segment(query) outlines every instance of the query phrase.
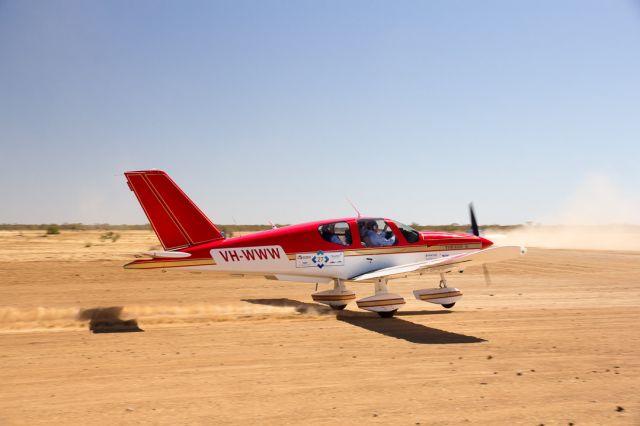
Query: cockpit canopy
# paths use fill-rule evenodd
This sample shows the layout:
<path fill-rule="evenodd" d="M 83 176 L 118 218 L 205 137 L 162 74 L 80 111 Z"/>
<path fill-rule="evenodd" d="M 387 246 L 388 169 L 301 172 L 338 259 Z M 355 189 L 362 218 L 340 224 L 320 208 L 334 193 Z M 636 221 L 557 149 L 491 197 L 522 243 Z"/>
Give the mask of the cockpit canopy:
<path fill-rule="evenodd" d="M 420 241 L 420 236 L 419 232 L 406 225 L 396 221 L 390 221 L 380 218 L 368 218 L 364 219 L 359 219 L 354 223 L 351 221 L 342 221 L 327 223 L 318 226 L 318 231 L 322 239 L 337 246 L 352 247 L 354 243 L 352 236 L 352 232 L 356 232 L 360 239 L 360 247 L 377 247 L 398 245 L 403 242 L 398 239 L 398 233 L 402 234 L 403 238 L 407 243 L 412 244 L 416 243 Z"/>

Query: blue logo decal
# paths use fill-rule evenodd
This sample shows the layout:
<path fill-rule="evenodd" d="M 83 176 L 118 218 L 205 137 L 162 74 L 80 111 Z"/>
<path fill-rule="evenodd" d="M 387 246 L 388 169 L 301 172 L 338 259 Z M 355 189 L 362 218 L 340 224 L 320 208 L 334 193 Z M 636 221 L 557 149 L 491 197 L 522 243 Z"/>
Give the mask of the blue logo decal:
<path fill-rule="evenodd" d="M 323 251 L 318 251 L 315 256 L 313 256 L 311 260 L 318 268 L 322 269 L 329 260 L 329 257 L 325 255 Z"/>

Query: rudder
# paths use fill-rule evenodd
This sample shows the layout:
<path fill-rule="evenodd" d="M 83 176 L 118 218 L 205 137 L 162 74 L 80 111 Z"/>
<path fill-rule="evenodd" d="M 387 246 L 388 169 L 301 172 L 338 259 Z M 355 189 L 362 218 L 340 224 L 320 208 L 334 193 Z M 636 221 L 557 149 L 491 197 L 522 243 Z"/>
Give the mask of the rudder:
<path fill-rule="evenodd" d="M 207 217 L 164 171 L 156 170 L 147 170 L 145 171 L 130 171 L 125 173 L 129 187 L 135 194 L 161 243 L 165 250 L 174 250 L 225 238 Z"/>

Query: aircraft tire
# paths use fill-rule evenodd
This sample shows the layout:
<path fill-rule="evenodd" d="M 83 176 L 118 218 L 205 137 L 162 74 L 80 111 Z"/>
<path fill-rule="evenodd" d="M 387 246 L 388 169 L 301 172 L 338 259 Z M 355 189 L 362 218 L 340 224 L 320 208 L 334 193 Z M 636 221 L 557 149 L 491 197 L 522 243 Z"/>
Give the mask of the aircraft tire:
<path fill-rule="evenodd" d="M 340 311 L 345 309 L 347 305 L 346 304 L 344 305 L 337 305 L 339 306 L 330 305 L 331 309 L 334 310 Z"/>
<path fill-rule="evenodd" d="M 449 309 L 455 306 L 456 303 L 454 302 L 452 303 L 446 304 L 442 304 L 442 307 L 448 309 Z"/>
<path fill-rule="evenodd" d="M 390 318 L 394 316 L 397 311 L 397 308 L 396 310 L 380 312 L 377 312 L 380 317 L 383 318 Z"/>

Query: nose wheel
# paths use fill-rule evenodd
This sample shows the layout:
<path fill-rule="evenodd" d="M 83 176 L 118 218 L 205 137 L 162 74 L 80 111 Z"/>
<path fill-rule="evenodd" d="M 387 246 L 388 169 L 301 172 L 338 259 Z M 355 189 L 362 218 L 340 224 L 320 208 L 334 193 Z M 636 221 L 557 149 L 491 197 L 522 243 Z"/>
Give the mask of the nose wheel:
<path fill-rule="evenodd" d="M 453 308 L 457 302 L 462 298 L 462 293 L 459 289 L 448 287 L 446 278 L 442 272 L 440 275 L 441 278 L 440 283 L 438 288 L 420 289 L 413 292 L 416 299 L 435 304 L 440 304 L 443 308 L 448 309 Z"/>

